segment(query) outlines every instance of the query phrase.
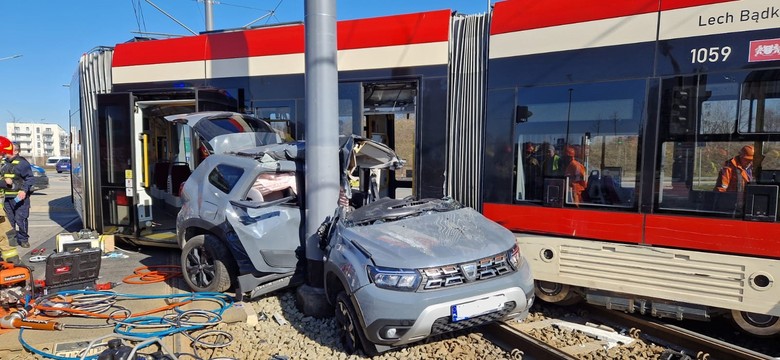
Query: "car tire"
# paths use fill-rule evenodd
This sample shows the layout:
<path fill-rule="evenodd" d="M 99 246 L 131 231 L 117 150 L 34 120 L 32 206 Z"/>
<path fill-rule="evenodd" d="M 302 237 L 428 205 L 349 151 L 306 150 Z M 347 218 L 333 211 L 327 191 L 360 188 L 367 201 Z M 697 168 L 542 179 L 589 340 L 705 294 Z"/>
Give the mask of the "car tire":
<path fill-rule="evenodd" d="M 183 248 L 181 256 L 182 272 L 185 281 L 194 292 L 223 292 L 230 289 L 235 272 L 235 261 L 223 243 L 215 236 L 206 234 L 196 236 L 187 241 Z"/>
<path fill-rule="evenodd" d="M 364 335 L 353 305 L 349 297 L 344 290 L 337 295 L 335 310 L 335 318 L 337 323 L 339 338 L 344 349 L 349 354 L 354 354 L 361 346 L 366 356 L 371 357 L 378 355 L 377 349 L 375 345 L 367 340 Z"/>
<path fill-rule="evenodd" d="M 61 173 L 63 172 L 58 170 L 57 173 Z"/>

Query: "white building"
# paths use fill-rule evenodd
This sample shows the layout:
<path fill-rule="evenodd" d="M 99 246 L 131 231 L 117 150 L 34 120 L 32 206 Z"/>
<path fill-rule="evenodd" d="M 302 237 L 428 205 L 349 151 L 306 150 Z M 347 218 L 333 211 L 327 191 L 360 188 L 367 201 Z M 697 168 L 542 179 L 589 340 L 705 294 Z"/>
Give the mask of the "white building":
<path fill-rule="evenodd" d="M 59 124 L 45 123 L 13 122 L 7 122 L 7 137 L 12 141 L 18 142 L 20 146 L 20 153 L 32 163 L 43 165 L 48 157 L 55 156 L 69 156 L 69 147 L 68 134 Z"/>

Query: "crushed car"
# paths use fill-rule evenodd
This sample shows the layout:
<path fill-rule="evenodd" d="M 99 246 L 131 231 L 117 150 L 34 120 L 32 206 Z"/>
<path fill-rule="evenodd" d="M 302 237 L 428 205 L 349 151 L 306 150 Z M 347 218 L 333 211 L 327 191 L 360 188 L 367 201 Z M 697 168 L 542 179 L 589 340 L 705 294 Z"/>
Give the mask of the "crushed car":
<path fill-rule="evenodd" d="M 323 223 L 318 234 L 325 261 L 323 277 L 326 296 L 333 307 L 343 345 L 348 352 L 363 351 L 370 355 L 396 348 L 439 334 L 505 319 L 525 317 L 533 301 L 533 283 L 527 263 L 519 251 L 513 233 L 452 199 L 400 199 L 378 198 L 379 184 L 375 181 L 355 187 L 356 173 L 396 170 L 404 164 L 392 149 L 379 142 L 353 135 L 340 137 L 341 190 L 338 205 L 334 203 L 334 214 Z M 198 166 L 182 187 L 182 206 L 177 218 L 177 239 L 182 250 L 181 265 L 185 281 L 193 291 L 224 291 L 236 288 L 237 295 L 252 298 L 303 282 L 305 222 L 303 203 L 305 178 L 305 142 L 297 141 L 242 148 L 229 148 L 234 142 L 224 142 Z"/>
<path fill-rule="evenodd" d="M 521 253 L 511 232 L 472 209 L 461 205 L 453 199 L 428 199 L 416 200 L 410 197 L 405 199 L 383 198 L 356 209 L 341 206 L 323 233 L 321 247 L 326 251 L 325 282 L 327 298 L 333 304 L 342 342 L 351 354 L 361 348 L 369 356 L 436 335 L 501 320 L 525 318 L 534 299 L 533 279 L 527 262 Z"/>

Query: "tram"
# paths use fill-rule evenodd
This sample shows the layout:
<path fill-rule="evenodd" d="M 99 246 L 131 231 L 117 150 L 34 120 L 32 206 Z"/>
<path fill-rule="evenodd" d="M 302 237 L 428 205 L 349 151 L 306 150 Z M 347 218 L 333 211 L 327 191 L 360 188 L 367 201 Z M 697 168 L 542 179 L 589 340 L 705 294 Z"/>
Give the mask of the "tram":
<path fill-rule="evenodd" d="M 620 310 L 681 319 L 708 319 L 726 314 L 746 332 L 765 337 L 780 333 L 780 224 L 777 220 L 780 156 L 780 7 L 771 0 L 507 1 L 497 2 L 489 14 L 465 15 L 446 10 L 338 22 L 339 132 L 377 139 L 395 148 L 408 165 L 383 179 L 386 196 L 453 197 L 512 230 L 531 264 L 541 300 L 564 304 L 585 301 Z M 141 244 L 176 246 L 171 224 L 177 210 L 177 187 L 202 158 L 202 140 L 185 124 L 166 123 L 164 115 L 204 110 L 227 110 L 249 113 L 272 124 L 285 139 L 305 139 L 303 24 L 286 24 L 268 27 L 219 31 L 172 39 L 137 39 L 108 48 L 97 48 L 83 55 L 72 84 L 71 127 L 74 201 L 85 226 Z M 737 190 L 719 191 L 720 168 L 747 147 L 752 150 L 748 179 Z"/>

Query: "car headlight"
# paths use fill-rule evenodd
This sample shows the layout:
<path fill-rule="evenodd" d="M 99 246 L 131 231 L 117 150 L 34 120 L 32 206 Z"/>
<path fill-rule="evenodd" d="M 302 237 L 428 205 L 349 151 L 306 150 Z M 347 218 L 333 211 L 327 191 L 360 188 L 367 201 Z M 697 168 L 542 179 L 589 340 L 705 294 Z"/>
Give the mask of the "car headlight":
<path fill-rule="evenodd" d="M 412 291 L 418 288 L 421 281 L 421 276 L 417 271 L 413 270 L 405 269 L 385 268 L 372 266 L 368 266 L 369 276 L 371 280 L 377 287 L 394 290 L 407 291 Z"/>
<path fill-rule="evenodd" d="M 516 270 L 518 270 L 522 265 L 522 257 L 520 254 L 519 246 L 516 243 L 511 249 L 507 251 L 507 256 L 512 267 Z"/>

